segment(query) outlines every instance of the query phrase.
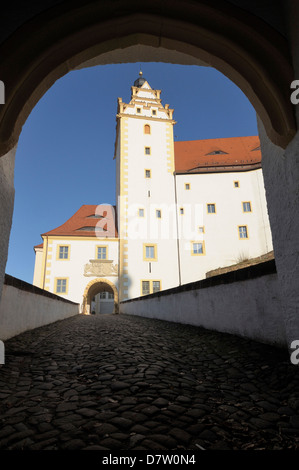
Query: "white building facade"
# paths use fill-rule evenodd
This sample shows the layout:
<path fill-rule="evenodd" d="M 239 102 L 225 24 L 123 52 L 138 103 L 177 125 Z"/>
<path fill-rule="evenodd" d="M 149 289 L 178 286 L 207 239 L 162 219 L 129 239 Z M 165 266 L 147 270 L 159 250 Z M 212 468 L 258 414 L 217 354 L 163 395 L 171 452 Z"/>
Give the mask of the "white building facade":
<path fill-rule="evenodd" d="M 131 102 L 125 103 L 118 99 L 115 151 L 116 171 L 116 207 L 84 206 L 62 226 L 42 235 L 43 243 L 35 247 L 36 259 L 33 284 L 82 304 L 82 313 L 102 313 L 117 312 L 119 301 L 137 297 L 205 278 L 208 271 L 260 256 L 273 250 L 261 165 L 261 156 L 258 137 L 249 137 L 180 142 L 173 142 L 173 110 L 161 103 L 161 91 L 152 89 L 141 73 L 132 88 Z"/>

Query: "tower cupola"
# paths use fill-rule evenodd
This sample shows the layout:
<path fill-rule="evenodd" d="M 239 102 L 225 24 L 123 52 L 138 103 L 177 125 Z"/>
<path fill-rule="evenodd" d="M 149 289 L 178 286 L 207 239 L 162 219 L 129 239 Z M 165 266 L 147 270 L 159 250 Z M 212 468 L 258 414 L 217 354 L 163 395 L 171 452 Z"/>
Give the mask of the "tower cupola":
<path fill-rule="evenodd" d="M 134 85 L 135 87 L 139 87 L 140 88 L 146 81 L 146 80 L 143 76 L 143 74 L 141 70 L 140 70 L 139 74 L 139 78 L 135 80 Z"/>

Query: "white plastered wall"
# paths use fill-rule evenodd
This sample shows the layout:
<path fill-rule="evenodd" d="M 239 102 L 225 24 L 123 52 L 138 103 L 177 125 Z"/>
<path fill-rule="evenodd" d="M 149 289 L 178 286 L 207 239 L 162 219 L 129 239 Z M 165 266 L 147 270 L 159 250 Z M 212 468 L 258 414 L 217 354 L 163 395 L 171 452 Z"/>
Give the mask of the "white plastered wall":
<path fill-rule="evenodd" d="M 178 214 L 180 238 L 180 259 L 182 284 L 205 278 L 207 272 L 213 269 L 232 265 L 244 260 L 254 258 L 270 252 L 273 248 L 262 174 L 262 169 L 241 172 L 194 174 L 177 175 L 176 179 L 178 206 Z M 192 255 L 192 242 L 202 241 L 204 245 L 204 255 Z M 238 226 L 246 226 L 248 231 L 248 239 L 240 239 Z M 243 211 L 243 202 L 250 202 L 252 211 L 247 213 Z M 215 204 L 216 213 L 208 213 L 207 207 L 209 203 Z M 199 233 L 199 226 L 204 227 L 204 233 Z M 184 215 L 179 214 L 181 206 L 184 210 Z M 185 190 L 185 184 L 189 184 L 190 190 Z M 237 188 L 234 184 L 235 180 L 240 184 Z"/>
<path fill-rule="evenodd" d="M 267 136 L 262 121 L 258 118 L 259 137 L 261 142 L 263 174 L 270 222 L 271 226 L 274 250 L 278 276 L 278 288 L 280 292 L 281 304 L 281 313 L 285 323 L 287 343 L 289 348 L 294 340 L 299 340 L 299 257 L 298 253 L 299 215 L 299 130 L 285 150 L 273 144 Z M 299 9 L 299 3 L 288 0 L 284 2 L 285 20 L 295 74 L 293 79 L 299 79 L 299 31 L 298 27 Z M 299 121 L 299 104 L 294 107 L 297 119 L 297 126 Z M 290 82 L 290 97 L 292 91 Z"/>
<path fill-rule="evenodd" d="M 45 288 L 51 292 L 77 303 L 82 304 L 84 291 L 86 287 L 93 279 L 100 278 L 97 274 L 90 275 L 90 271 L 85 272 L 85 266 L 89 264 L 91 260 L 96 260 L 96 250 L 97 246 L 107 246 L 107 260 L 111 260 L 113 265 L 118 265 L 118 240 L 99 238 L 90 240 L 82 238 L 76 240 L 61 238 L 53 239 L 49 240 L 46 274 L 46 284 L 40 288 Z M 55 290 L 55 278 L 65 278 L 68 280 L 67 289 L 67 294 L 57 293 Z M 69 245 L 69 259 L 58 259 L 57 254 L 57 250 L 60 245 Z M 118 288 L 118 279 L 117 275 L 113 276 L 107 275 L 102 276 Z"/>

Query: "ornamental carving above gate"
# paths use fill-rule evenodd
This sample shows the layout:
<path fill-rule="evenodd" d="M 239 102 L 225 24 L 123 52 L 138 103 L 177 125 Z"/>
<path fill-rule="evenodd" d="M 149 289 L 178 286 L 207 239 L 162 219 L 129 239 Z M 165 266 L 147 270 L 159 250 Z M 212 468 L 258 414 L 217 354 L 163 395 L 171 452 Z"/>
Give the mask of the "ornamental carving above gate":
<path fill-rule="evenodd" d="M 118 274 L 118 266 L 117 264 L 113 264 L 113 261 L 107 260 L 89 260 L 89 263 L 85 264 L 84 269 L 84 276 L 88 277 L 93 276 L 101 277 L 104 276 L 117 276 Z"/>

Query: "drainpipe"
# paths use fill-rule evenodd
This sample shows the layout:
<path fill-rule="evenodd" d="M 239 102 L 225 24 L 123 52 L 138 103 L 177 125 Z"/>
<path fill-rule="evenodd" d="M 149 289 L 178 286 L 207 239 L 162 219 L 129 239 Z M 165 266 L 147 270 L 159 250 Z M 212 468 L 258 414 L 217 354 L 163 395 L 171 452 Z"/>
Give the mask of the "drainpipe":
<path fill-rule="evenodd" d="M 46 270 L 47 261 L 48 247 L 48 235 L 46 238 L 46 251 L 45 258 L 44 269 L 43 284 L 43 288 L 42 286 L 43 290 L 45 288 L 45 284 Z"/>
<path fill-rule="evenodd" d="M 179 237 L 178 222 L 178 212 L 177 195 L 176 178 L 176 174 L 177 173 L 173 172 L 174 180 L 175 199 L 175 205 L 176 219 L 177 237 L 177 249 L 178 263 L 179 281 L 179 285 L 181 285 L 181 272 L 180 253 Z"/>

